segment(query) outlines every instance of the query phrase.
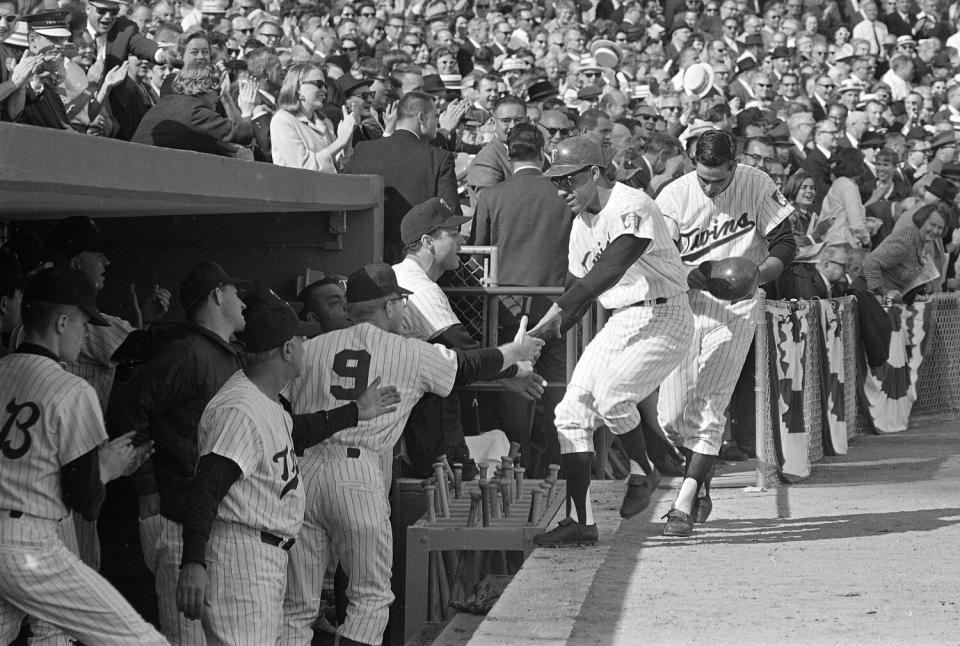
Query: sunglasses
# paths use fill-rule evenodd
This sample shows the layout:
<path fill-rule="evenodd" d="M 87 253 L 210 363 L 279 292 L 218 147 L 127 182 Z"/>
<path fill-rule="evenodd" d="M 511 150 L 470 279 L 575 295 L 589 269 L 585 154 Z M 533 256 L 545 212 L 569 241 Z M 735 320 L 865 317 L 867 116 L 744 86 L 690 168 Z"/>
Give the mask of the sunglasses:
<path fill-rule="evenodd" d="M 119 8 L 117 7 L 110 8 L 102 7 L 95 7 L 96 11 L 99 16 L 109 15 L 116 16 L 119 14 Z"/>
<path fill-rule="evenodd" d="M 551 137 L 555 136 L 559 134 L 561 137 L 565 137 L 569 136 L 570 132 L 569 128 L 552 128 L 547 126 L 543 126 L 548 133 L 549 133 Z"/>
<path fill-rule="evenodd" d="M 325 81 L 321 80 L 304 80 L 300 81 L 299 85 L 303 86 L 304 85 L 309 85 L 314 87 L 320 90 L 326 89 L 326 85 Z"/>
<path fill-rule="evenodd" d="M 564 176 L 550 178 L 551 183 L 560 191 L 571 192 L 574 187 L 573 178 L 585 171 L 590 170 L 591 166 Z"/>
<path fill-rule="evenodd" d="M 255 31 L 254 30 L 251 26 L 251 28 L 241 29 L 234 30 L 237 32 L 243 34 L 251 34 Z"/>

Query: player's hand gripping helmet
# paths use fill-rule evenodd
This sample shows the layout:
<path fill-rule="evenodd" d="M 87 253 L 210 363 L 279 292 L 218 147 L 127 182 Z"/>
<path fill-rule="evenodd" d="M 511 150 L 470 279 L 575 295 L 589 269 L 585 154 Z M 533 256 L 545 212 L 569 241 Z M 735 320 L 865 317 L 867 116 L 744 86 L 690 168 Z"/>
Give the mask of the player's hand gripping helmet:
<path fill-rule="evenodd" d="M 574 136 L 561 141 L 554 152 L 551 161 L 551 167 L 543 173 L 545 177 L 561 177 L 566 176 L 591 166 L 597 166 L 604 169 L 606 165 L 601 147 L 595 141 L 583 136 Z"/>
<path fill-rule="evenodd" d="M 750 297 L 755 291 L 758 285 L 759 277 L 759 269 L 757 264 L 747 258 L 739 256 L 734 256 L 715 261 L 705 261 L 699 267 L 707 281 L 707 291 L 717 298 L 722 300 L 735 301 Z"/>

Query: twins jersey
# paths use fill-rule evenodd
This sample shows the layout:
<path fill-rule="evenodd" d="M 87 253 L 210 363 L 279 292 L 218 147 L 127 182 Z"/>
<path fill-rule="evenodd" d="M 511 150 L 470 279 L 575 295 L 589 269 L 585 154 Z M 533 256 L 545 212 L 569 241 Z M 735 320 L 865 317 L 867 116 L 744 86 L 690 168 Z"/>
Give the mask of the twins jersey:
<path fill-rule="evenodd" d="M 396 411 L 359 422 L 357 427 L 340 431 L 322 445 L 328 443 L 361 448 L 380 453 L 391 451 L 401 435 L 411 410 L 426 392 L 446 397 L 452 391 L 459 363 L 454 351 L 441 346 L 387 332 L 369 323 L 360 323 L 353 326 L 321 335 L 304 343 L 305 355 L 302 374 L 285 389 L 294 413 L 305 413 L 320 410 L 330 410 L 358 399 L 375 377 L 382 377 L 382 384 L 395 386 L 400 392 L 400 402 Z"/>
<path fill-rule="evenodd" d="M 241 370 L 230 378 L 207 405 L 199 423 L 199 456 L 214 453 L 234 461 L 241 468 L 242 476 L 229 490 L 219 506 L 217 519 L 240 524 L 286 538 L 298 535 L 303 520 L 305 503 L 291 433 L 293 420 L 278 402 L 266 396 Z"/>
<path fill-rule="evenodd" d="M 62 499 L 61 468 L 94 449 L 107 439 L 100 407 L 94 390 L 86 381 L 69 373 L 54 359 L 30 353 L 13 353 L 0 359 L 0 480 L 0 509 L 20 511 L 43 519 L 60 520 L 70 514 Z"/>
<path fill-rule="evenodd" d="M 429 278 L 417 262 L 410 258 L 405 258 L 403 261 L 393 266 L 399 286 L 414 293 L 409 296 L 403 315 L 401 335 L 427 341 L 436 337 L 447 329 L 460 323 L 452 309 L 448 299 L 439 286 Z"/>
<path fill-rule="evenodd" d="M 717 196 L 709 199 L 700 187 L 695 170 L 664 187 L 655 201 L 668 221 L 673 238 L 679 244 L 681 260 L 688 265 L 697 266 L 706 260 L 718 260 L 733 256 L 743 256 L 760 265 L 768 256 L 768 247 L 765 235 L 769 233 L 793 212 L 794 208 L 785 198 L 768 174 L 756 168 L 738 164 L 731 184 Z"/>
<path fill-rule="evenodd" d="M 673 296 L 687 291 L 686 274 L 666 223 L 655 202 L 644 192 L 615 182 L 607 204 L 596 214 L 582 213 L 574 219 L 570 236 L 568 262 L 568 272 L 579 278 L 584 277 L 593 266 L 600 255 L 612 241 L 624 234 L 652 240 L 647 249 L 626 271 L 617 283 L 599 296 L 598 300 L 606 309 L 617 309 L 640 301 Z"/>

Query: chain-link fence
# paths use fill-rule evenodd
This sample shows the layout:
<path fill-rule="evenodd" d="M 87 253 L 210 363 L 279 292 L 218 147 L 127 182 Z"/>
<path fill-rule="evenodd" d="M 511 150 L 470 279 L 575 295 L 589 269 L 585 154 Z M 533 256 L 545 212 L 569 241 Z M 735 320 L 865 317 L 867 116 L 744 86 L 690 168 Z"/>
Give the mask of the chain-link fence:
<path fill-rule="evenodd" d="M 919 370 L 917 389 L 917 400 L 913 407 L 912 416 L 914 420 L 935 418 L 946 419 L 960 416 L 960 293 L 942 293 L 932 296 L 927 302 L 926 312 L 928 325 L 927 337 L 923 349 L 924 359 Z"/>

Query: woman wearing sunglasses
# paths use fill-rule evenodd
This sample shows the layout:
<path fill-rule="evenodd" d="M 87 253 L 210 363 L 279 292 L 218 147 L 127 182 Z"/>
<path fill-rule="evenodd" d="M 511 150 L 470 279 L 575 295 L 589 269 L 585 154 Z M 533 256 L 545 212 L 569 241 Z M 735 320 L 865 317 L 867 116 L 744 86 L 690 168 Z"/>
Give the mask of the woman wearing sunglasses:
<path fill-rule="evenodd" d="M 332 173 L 337 173 L 346 159 L 352 154 L 352 137 L 357 120 L 355 114 L 343 108 L 343 117 L 335 130 L 330 120 L 324 116 L 321 110 L 326 101 L 327 93 L 325 75 L 319 66 L 309 63 L 302 63 L 291 66 L 284 79 L 278 98 L 279 108 L 271 120 L 270 128 L 273 162 L 278 165 Z"/>

